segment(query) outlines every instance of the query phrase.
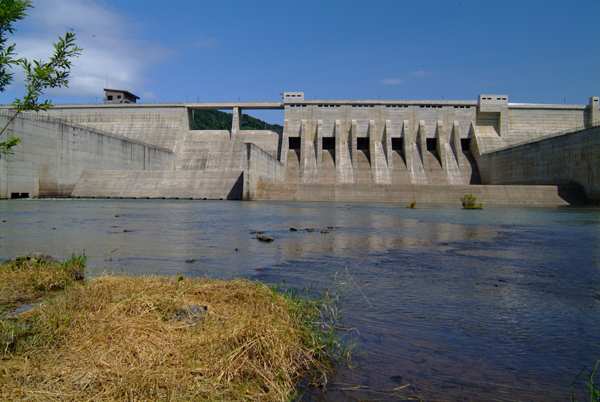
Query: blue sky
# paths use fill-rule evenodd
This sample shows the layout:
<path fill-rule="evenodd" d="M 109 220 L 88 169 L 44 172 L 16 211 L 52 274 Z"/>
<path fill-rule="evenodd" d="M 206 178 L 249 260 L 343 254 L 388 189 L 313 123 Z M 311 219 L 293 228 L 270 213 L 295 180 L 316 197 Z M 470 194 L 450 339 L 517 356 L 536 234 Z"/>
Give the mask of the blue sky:
<path fill-rule="evenodd" d="M 22 55 L 40 57 L 48 53 L 51 41 L 66 29 L 74 29 L 85 52 L 73 70 L 72 88 L 51 93 L 55 103 L 100 101 L 102 86 L 123 87 L 141 95 L 144 102 L 232 100 L 275 100 L 283 90 L 304 90 L 308 98 L 472 99 L 480 93 L 504 93 L 516 102 L 586 103 L 589 96 L 600 94 L 600 0 L 558 1 L 391 1 L 310 0 L 294 1 L 152 1 L 37 0 L 29 18 L 19 24 L 15 40 Z M 0 98 L 3 103 L 10 102 L 20 89 L 17 83 Z"/>

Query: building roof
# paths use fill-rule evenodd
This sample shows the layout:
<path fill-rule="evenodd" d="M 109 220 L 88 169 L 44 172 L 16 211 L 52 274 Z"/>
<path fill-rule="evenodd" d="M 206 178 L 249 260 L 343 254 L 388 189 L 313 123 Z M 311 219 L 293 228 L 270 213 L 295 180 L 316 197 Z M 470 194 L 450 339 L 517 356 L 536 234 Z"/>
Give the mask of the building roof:
<path fill-rule="evenodd" d="M 104 88 L 105 93 L 106 92 L 109 91 L 114 92 L 118 92 L 122 93 L 127 96 L 137 99 L 140 99 L 140 97 L 126 90 Z"/>

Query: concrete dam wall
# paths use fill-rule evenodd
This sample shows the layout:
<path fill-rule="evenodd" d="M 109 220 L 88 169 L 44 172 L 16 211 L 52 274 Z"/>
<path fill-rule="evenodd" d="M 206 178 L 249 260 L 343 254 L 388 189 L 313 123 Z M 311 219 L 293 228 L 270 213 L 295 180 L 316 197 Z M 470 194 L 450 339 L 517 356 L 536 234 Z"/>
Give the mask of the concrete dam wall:
<path fill-rule="evenodd" d="M 487 153 L 482 155 L 481 162 L 485 174 L 484 179 L 486 183 L 497 184 L 554 184 L 570 186 L 574 184 L 581 187 L 589 199 L 600 203 L 600 125 L 592 128 L 570 131 L 549 136 L 533 141 Z"/>
<path fill-rule="evenodd" d="M 133 169 L 148 170 L 171 169 L 173 162 L 173 152 L 165 148 L 124 137 L 114 133 L 102 131 L 83 126 L 75 125 L 46 114 L 24 113 L 15 119 L 9 126 L 10 133 L 20 138 L 22 142 L 16 147 L 13 155 L 0 156 L 0 198 L 6 198 L 26 196 L 31 197 L 59 197 L 70 196 L 85 169 Z M 11 114 L 6 111 L 0 111 L 0 124 L 5 125 Z"/>
<path fill-rule="evenodd" d="M 408 199 L 426 202 L 454 202 L 458 194 L 474 193 L 494 204 L 517 203 L 528 196 L 523 187 L 485 186 L 502 180 L 493 174 L 509 167 L 511 159 L 490 163 L 491 152 L 534 141 L 557 132 L 592 126 L 598 121 L 599 109 L 597 98 L 591 98 L 587 105 L 562 105 L 509 103 L 507 95 L 481 95 L 473 101 L 305 100 L 301 92 L 289 97 L 287 92 L 281 102 L 168 104 L 156 105 L 59 105 L 47 112 L 23 116 L 13 123 L 15 133 L 24 139 L 14 156 L 0 160 L 0 197 L 10 197 L 13 191 L 34 196 L 125 197 L 227 199 L 361 200 L 403 202 Z M 241 110 L 281 108 L 284 112 L 283 132 L 240 129 Z M 231 129 L 193 130 L 191 122 L 192 110 L 232 110 Z M 557 205 L 567 203 L 559 194 L 556 179 L 519 181 L 513 184 L 531 183 L 548 185 L 530 189 L 532 204 Z M 54 161 L 47 166 L 42 160 Z M 123 148 L 116 150 L 115 141 Z"/>

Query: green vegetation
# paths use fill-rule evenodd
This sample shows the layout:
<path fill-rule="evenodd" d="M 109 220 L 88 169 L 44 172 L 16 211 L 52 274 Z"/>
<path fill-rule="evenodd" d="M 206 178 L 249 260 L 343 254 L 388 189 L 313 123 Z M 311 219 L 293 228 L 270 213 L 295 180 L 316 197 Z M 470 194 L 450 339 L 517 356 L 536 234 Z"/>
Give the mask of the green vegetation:
<path fill-rule="evenodd" d="M 13 113 L 4 125 L 0 129 L 0 155 L 11 153 L 13 148 L 20 143 L 20 138 L 8 134 L 8 128 L 11 122 L 21 113 L 25 111 L 39 111 L 49 109 L 52 105 L 49 100 L 40 100 L 46 90 L 52 88 L 68 87 L 72 59 L 80 55 L 82 50 L 75 43 L 75 33 L 69 31 L 54 44 L 54 52 L 48 61 L 36 60 L 28 60 L 24 58 L 16 58 L 16 45 L 9 42 L 9 36 L 15 32 L 14 24 L 24 18 L 28 9 L 32 7 L 30 0 L 0 0 L 0 92 L 3 92 L 12 81 L 14 76 L 12 69 L 17 66 L 22 68 L 25 78 L 25 95 L 13 102 Z M 7 133 L 6 140 L 1 138 Z"/>
<path fill-rule="evenodd" d="M 232 114 L 216 110 L 193 110 L 192 113 L 191 124 L 193 130 L 230 130 L 232 125 Z M 283 127 L 280 125 L 267 123 L 261 120 L 246 114 L 242 114 L 240 120 L 240 129 L 245 130 L 269 130 L 274 131 L 280 134 L 283 133 Z"/>
<path fill-rule="evenodd" d="M 34 303 L 50 292 L 61 290 L 83 279 L 86 256 L 74 256 L 63 262 L 58 261 L 48 256 L 41 255 L 20 257 L 0 265 L 0 315 L 23 304 Z"/>
<path fill-rule="evenodd" d="M 328 301 L 312 301 L 272 289 L 262 284 L 243 280 L 220 280 L 156 277 L 107 276 L 80 282 L 84 259 L 73 258 L 63 263 L 46 258 L 27 257 L 0 265 L 3 286 L 0 290 L 1 300 L 13 310 L 17 302 L 40 302 L 32 309 L 17 315 L 6 312 L 0 316 L 2 349 L 0 353 L 0 400 L 251 400 L 284 401 L 296 396 L 298 382 L 306 379 L 315 385 L 324 385 L 336 359 L 343 351 L 332 325 L 327 324 L 327 318 L 333 314 Z M 32 280 L 37 276 L 44 277 L 41 281 Z"/>
<path fill-rule="evenodd" d="M 588 372 L 586 377 L 584 386 L 586 397 L 586 401 L 591 402 L 600 402 L 600 377 L 599 373 L 600 369 L 600 360 L 597 360 L 593 368 Z M 571 399 L 572 402 L 576 402 L 577 400 L 573 392 Z M 584 374 L 583 370 L 580 374 Z M 576 377 L 576 381 L 579 379 Z M 577 377 L 580 377 L 579 374 Z"/>
<path fill-rule="evenodd" d="M 461 199 L 463 209 L 481 209 L 483 208 L 483 204 L 477 202 L 477 198 L 475 195 L 471 194 L 465 194 Z"/>

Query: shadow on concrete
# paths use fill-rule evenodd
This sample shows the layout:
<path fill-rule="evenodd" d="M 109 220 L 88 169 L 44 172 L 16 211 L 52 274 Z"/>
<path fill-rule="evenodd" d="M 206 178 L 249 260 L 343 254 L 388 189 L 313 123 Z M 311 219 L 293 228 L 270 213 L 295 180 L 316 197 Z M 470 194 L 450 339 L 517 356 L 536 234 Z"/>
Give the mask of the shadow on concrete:
<path fill-rule="evenodd" d="M 590 199 L 586 195 L 584 188 L 579 184 L 575 182 L 571 182 L 567 183 L 558 185 L 558 193 L 560 197 L 571 205 L 576 206 L 588 205 L 592 203 Z"/>
<path fill-rule="evenodd" d="M 243 195 L 243 177 L 244 173 L 242 172 L 229 192 L 226 199 L 229 200 L 241 200 Z"/>

